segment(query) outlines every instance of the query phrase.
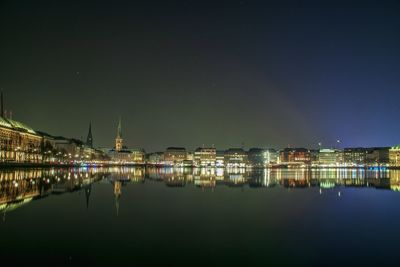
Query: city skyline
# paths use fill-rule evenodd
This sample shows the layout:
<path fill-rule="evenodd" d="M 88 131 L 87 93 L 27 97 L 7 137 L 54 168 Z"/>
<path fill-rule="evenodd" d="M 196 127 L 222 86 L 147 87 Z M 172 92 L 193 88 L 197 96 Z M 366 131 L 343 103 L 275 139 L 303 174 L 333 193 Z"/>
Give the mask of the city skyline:
<path fill-rule="evenodd" d="M 397 266 L 398 220 L 400 216 L 400 104 L 400 0 L 157 0 L 137 1 L 115 0 L 76 1 L 70 0 L 0 0 L 0 236 L 0 256 L 5 266 L 199 266 Z"/>
<path fill-rule="evenodd" d="M 15 119 L 29 123 L 33 128 L 54 134 L 80 138 L 86 136 L 88 123 L 92 121 L 95 146 L 111 146 L 115 134 L 113 126 L 120 115 L 123 119 L 126 144 L 131 147 L 142 147 L 149 151 L 159 151 L 170 145 L 194 148 L 204 143 L 223 148 L 240 147 L 244 141 L 246 147 L 285 147 L 289 144 L 298 147 L 312 147 L 320 142 L 327 144 L 340 138 L 343 146 L 391 146 L 399 142 L 400 127 L 396 122 L 399 111 L 397 100 L 400 96 L 399 85 L 400 34 L 398 34 L 400 5 L 398 1 L 338 1 L 326 3 L 315 1 L 281 1 L 277 2 L 257 1 L 173 1 L 153 3 L 104 2 L 94 7 L 88 3 L 75 4 L 69 1 L 45 1 L 29 2 L 1 1 L 0 6 L 0 31 L 3 41 L 0 45 L 0 86 L 7 96 L 7 110 L 12 110 Z"/>
<path fill-rule="evenodd" d="M 353 147 L 354 148 L 358 147 L 362 148 L 389 147 L 396 145 L 398 143 L 382 146 L 368 146 L 364 145 L 356 146 L 350 144 L 346 146 L 340 138 L 329 140 L 322 138 L 308 146 L 302 145 L 297 145 L 294 143 L 288 143 L 285 145 L 280 147 L 272 145 L 262 145 L 254 144 L 253 146 L 249 146 L 243 141 L 239 144 L 231 146 L 219 147 L 214 143 L 210 144 L 205 143 L 189 146 L 182 144 L 178 146 L 173 144 L 166 144 L 158 150 L 147 150 L 152 152 L 163 151 L 169 147 L 183 147 L 193 151 L 197 148 L 204 147 L 217 147 L 221 150 L 226 150 L 230 148 L 237 148 L 246 149 L 257 148 L 272 149 L 295 148 L 321 149 L 325 148 L 340 149 Z M 79 140 L 92 148 L 117 148 L 115 139 L 112 139 L 111 145 L 99 145 L 95 143 L 92 131 L 92 121 L 89 121 L 89 129 L 85 136 L 85 134 L 79 136 L 68 136 L 61 134 L 57 134 L 45 132 L 40 129 L 33 129 L 41 133 L 48 134 L 54 137 L 60 137 Z M 2 117 L 15 120 L 12 109 L 8 110 L 5 109 L 6 105 L 4 102 L 4 94 L 1 90 L 1 109 Z M 121 135 L 122 137 L 122 119 L 120 115 L 117 121 L 117 135 L 113 135 L 122 142 Z M 129 144 L 129 136 L 128 139 L 124 139 L 124 147 L 128 148 L 129 145 L 126 145 L 125 142 Z M 139 145 L 133 147 L 146 149 Z M 319 140 L 327 140 L 323 143 Z M 119 149 L 123 148 L 121 144 Z"/>

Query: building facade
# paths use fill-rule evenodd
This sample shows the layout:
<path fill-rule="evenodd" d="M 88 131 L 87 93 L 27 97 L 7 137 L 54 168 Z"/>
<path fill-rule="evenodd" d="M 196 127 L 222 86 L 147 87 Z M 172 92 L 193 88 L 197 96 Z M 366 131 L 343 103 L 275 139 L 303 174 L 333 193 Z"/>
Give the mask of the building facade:
<path fill-rule="evenodd" d="M 396 145 L 398 146 L 394 146 L 389 149 L 389 158 L 390 166 L 396 167 L 400 167 L 400 145 Z"/>
<path fill-rule="evenodd" d="M 164 163 L 164 153 L 162 152 L 156 152 L 148 154 L 147 154 L 146 158 L 147 158 L 146 162 L 151 165 L 163 165 Z"/>
<path fill-rule="evenodd" d="M 307 164 L 311 163 L 311 155 L 310 150 L 303 148 L 285 148 L 284 150 L 280 151 L 280 163 L 290 163 Z"/>
<path fill-rule="evenodd" d="M 250 164 L 254 167 L 265 167 L 270 164 L 275 164 L 277 161 L 277 155 L 278 157 L 276 150 L 272 149 L 252 148 L 248 151 L 248 158 L 249 164 Z"/>
<path fill-rule="evenodd" d="M 224 151 L 216 151 L 216 167 L 224 167 Z"/>
<path fill-rule="evenodd" d="M 197 148 L 194 153 L 194 163 L 196 166 L 203 167 L 209 166 L 214 167 L 216 164 L 216 156 L 217 152 L 215 148 L 210 148 L 200 147 L 202 148 Z"/>
<path fill-rule="evenodd" d="M 388 147 L 375 147 L 371 148 L 368 148 L 366 152 L 366 163 L 369 165 L 374 165 L 389 164 L 389 150 L 392 148 Z"/>
<path fill-rule="evenodd" d="M 136 164 L 145 164 L 145 156 L 146 154 L 144 149 L 131 149 L 132 153 L 131 158 L 132 156 L 132 161 Z"/>
<path fill-rule="evenodd" d="M 358 147 L 356 148 L 345 148 L 343 151 L 343 160 L 345 164 L 358 165 L 364 165 L 366 162 L 366 158 L 367 150 L 366 148 Z"/>
<path fill-rule="evenodd" d="M 337 161 L 337 154 L 335 149 L 320 149 L 318 155 L 318 163 L 321 165 L 328 165 L 328 166 L 332 165 L 336 165 Z"/>
<path fill-rule="evenodd" d="M 42 145 L 42 140 L 41 136 L 36 133 L 32 128 L 20 122 L 10 119 L 11 118 L 0 117 L 0 162 L 32 163 L 40 163 L 42 160 L 42 155 L 41 151 Z"/>
<path fill-rule="evenodd" d="M 225 167 L 231 168 L 232 167 L 246 167 L 248 164 L 248 156 L 247 152 L 240 148 L 231 148 L 227 150 L 226 150 L 224 154 L 224 161 Z"/>
<path fill-rule="evenodd" d="M 260 148 L 250 148 L 248 152 L 248 161 L 251 166 L 256 167 L 265 167 L 267 163 L 266 164 L 265 154 L 265 150 Z"/>
<path fill-rule="evenodd" d="M 183 161 L 185 161 L 187 157 L 187 153 L 185 148 L 181 147 L 168 147 L 164 153 L 164 160 L 165 164 L 173 165 L 178 164 L 183 164 Z"/>

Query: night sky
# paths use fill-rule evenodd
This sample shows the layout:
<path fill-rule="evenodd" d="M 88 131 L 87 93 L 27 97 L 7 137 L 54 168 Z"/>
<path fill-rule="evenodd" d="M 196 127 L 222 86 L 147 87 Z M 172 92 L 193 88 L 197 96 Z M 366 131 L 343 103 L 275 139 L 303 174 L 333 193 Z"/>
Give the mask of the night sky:
<path fill-rule="evenodd" d="M 125 144 L 131 147 L 141 147 L 149 151 L 163 150 L 168 146 L 183 146 L 192 149 L 202 145 L 214 145 L 222 149 L 230 147 L 271 147 L 280 148 L 288 145 L 314 147 L 320 142 L 325 146 L 333 145 L 336 139 L 342 140 L 342 146 L 385 146 L 400 143 L 400 1 L 164 1 L 98 1 L 94 2 L 72 1 L 2 1 L 0 3 L 0 86 L 5 94 L 6 110 L 12 109 L 14 119 L 24 122 L 35 129 L 69 137 L 85 137 L 91 120 L 95 146 L 109 147 L 113 146 L 119 116 L 122 116 Z"/>

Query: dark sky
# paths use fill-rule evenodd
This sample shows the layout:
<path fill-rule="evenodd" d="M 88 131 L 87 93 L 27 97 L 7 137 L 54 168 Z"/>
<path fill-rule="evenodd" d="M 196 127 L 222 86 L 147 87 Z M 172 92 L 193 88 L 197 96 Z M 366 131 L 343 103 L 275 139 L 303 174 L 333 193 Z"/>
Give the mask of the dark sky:
<path fill-rule="evenodd" d="M 125 142 L 129 147 L 142 147 L 149 151 L 162 150 L 169 146 L 184 146 L 188 148 L 214 144 L 219 148 L 244 146 L 283 147 L 287 145 L 315 147 L 319 141 L 325 146 L 331 145 L 339 138 L 344 146 L 384 146 L 400 143 L 400 1 L 163 1 L 98 1 L 94 2 L 72 1 L 3 1 L 0 5 L 0 85 L 6 95 L 6 109 L 13 109 L 14 119 L 23 121 L 36 129 L 59 135 L 79 138 L 86 135 L 89 121 L 92 121 L 95 145 L 112 147 L 115 138 L 118 116 L 122 117 Z"/>

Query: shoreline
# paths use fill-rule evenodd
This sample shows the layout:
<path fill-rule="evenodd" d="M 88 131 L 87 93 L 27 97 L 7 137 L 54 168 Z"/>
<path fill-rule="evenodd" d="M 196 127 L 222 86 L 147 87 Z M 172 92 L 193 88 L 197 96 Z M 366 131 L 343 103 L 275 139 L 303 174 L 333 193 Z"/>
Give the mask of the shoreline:
<path fill-rule="evenodd" d="M 146 164 L 138 164 L 132 163 L 128 164 L 112 163 L 86 164 L 60 164 L 38 163 L 22 163 L 2 162 L 0 165 L 0 169 L 27 168 L 82 168 L 89 167 L 87 168 L 98 167 L 124 167 L 161 168 L 205 168 L 203 169 L 212 168 L 221 168 L 225 169 L 229 168 L 248 169 L 309 169 L 371 169 L 396 170 L 400 169 L 400 166 L 381 166 L 377 165 L 357 166 L 310 166 L 312 165 L 304 166 L 277 166 L 255 167 L 225 167 L 199 166 L 201 167 L 193 166 L 182 166 Z"/>

